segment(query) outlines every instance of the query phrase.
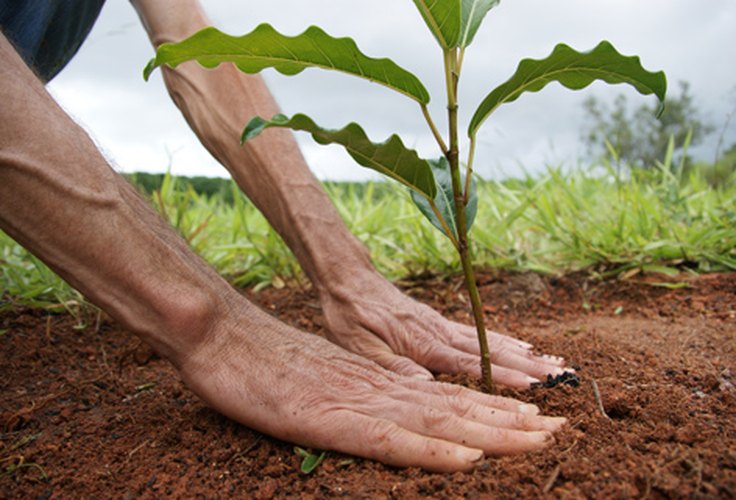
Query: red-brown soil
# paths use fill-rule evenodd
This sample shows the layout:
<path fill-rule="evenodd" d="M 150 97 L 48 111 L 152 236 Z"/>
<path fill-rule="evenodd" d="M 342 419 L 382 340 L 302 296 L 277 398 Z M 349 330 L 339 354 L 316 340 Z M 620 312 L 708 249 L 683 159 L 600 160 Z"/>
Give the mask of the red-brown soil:
<path fill-rule="evenodd" d="M 580 368 L 581 386 L 503 393 L 536 403 L 548 414 L 568 416 L 570 424 L 551 449 L 535 454 L 487 460 L 472 473 L 432 474 L 416 469 L 403 470 L 330 452 L 313 474 L 302 474 L 292 445 L 272 439 L 234 423 L 208 409 L 182 385 L 171 367 L 110 320 L 78 329 L 70 316 L 23 309 L 0 315 L 2 374 L 0 381 L 0 497 L 36 498 L 147 497 L 327 497 L 544 497 L 735 497 L 736 485 L 736 274 L 680 278 L 689 286 L 677 289 L 653 285 L 660 277 L 633 278 L 627 281 L 593 281 L 579 275 L 556 278 L 485 273 L 479 279 L 492 327 L 531 342 L 544 351 L 563 355 Z M 270 289 L 250 296 L 273 314 L 298 327 L 317 333 L 323 328 L 315 294 L 308 290 Z M 470 321 L 456 279 L 426 277 L 400 283 L 408 292 L 458 321 Z M 460 378 L 441 377 L 473 386 L 474 382 Z"/>

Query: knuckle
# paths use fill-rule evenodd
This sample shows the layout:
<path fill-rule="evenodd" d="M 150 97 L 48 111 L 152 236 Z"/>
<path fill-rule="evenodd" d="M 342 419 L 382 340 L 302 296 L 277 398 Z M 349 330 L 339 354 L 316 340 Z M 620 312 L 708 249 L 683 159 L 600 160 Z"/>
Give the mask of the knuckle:
<path fill-rule="evenodd" d="M 449 383 L 442 383 L 438 386 L 441 390 L 441 394 L 446 398 L 456 398 L 460 399 L 464 398 L 466 393 L 467 389 L 461 385 Z"/>
<path fill-rule="evenodd" d="M 475 418 L 473 411 L 476 405 L 459 394 L 446 396 L 446 403 L 453 413 L 459 417 L 463 418 L 466 417 Z"/>
<path fill-rule="evenodd" d="M 512 425 L 514 429 L 529 430 L 533 428 L 534 426 L 533 420 L 527 415 L 520 413 L 514 413 L 512 419 Z"/>
<path fill-rule="evenodd" d="M 439 348 L 440 346 L 432 339 L 424 339 L 424 341 L 416 342 L 412 348 L 416 359 L 424 360 L 429 363 L 435 363 L 441 359 L 441 352 Z"/>
<path fill-rule="evenodd" d="M 369 424 L 363 433 L 366 449 L 370 450 L 371 455 L 383 459 L 389 459 L 396 453 L 395 451 L 400 445 L 400 440 L 401 428 L 393 422 L 387 420 L 377 419 Z"/>
<path fill-rule="evenodd" d="M 335 369 L 325 371 L 321 375 L 325 388 L 329 387 L 333 393 L 339 394 L 344 397 L 357 394 L 363 396 L 371 394 L 380 394 L 387 391 L 392 384 L 391 379 L 381 368 L 366 364 L 366 360 L 351 357 L 346 359 L 334 359 L 332 365 Z"/>
<path fill-rule="evenodd" d="M 491 447 L 490 452 L 495 455 L 501 455 L 508 454 L 510 445 L 513 444 L 513 431 L 502 428 L 493 428 L 491 432 L 492 434 Z"/>
<path fill-rule="evenodd" d="M 382 362 L 380 359 L 376 361 L 387 369 L 391 371 L 396 373 L 403 374 L 410 373 L 415 370 L 415 364 L 407 358 L 399 356 L 388 356 L 386 360 Z"/>
<path fill-rule="evenodd" d="M 436 432 L 444 430 L 452 424 L 452 418 L 448 414 L 432 407 L 426 407 L 422 409 L 421 420 L 424 428 L 430 431 Z"/>
<path fill-rule="evenodd" d="M 489 331 L 487 335 L 489 348 L 494 351 L 497 351 L 503 349 L 506 343 L 503 339 L 501 335 Z"/>
<path fill-rule="evenodd" d="M 477 372 L 479 368 L 479 362 L 480 358 L 476 356 L 466 355 L 460 355 L 456 357 L 455 363 L 455 367 L 456 373 L 468 373 L 473 374 Z"/>
<path fill-rule="evenodd" d="M 491 352 L 491 358 L 492 362 L 502 364 L 504 360 L 508 357 L 509 353 L 509 347 L 503 344 L 495 347 Z"/>

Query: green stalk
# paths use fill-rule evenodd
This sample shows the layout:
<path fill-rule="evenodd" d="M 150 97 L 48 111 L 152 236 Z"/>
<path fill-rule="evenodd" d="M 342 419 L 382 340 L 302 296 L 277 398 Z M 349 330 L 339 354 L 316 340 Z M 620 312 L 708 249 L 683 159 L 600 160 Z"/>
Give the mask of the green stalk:
<path fill-rule="evenodd" d="M 425 119 L 435 139 L 443 154 L 448 154 L 448 149 L 442 137 L 433 121 L 426 105 L 422 104 L 421 107 L 422 112 Z"/>
<path fill-rule="evenodd" d="M 459 247 L 457 239 L 454 236 L 447 222 L 440 212 L 434 200 L 426 197 L 431 209 L 439 221 L 442 226 L 443 230 L 450 240 L 455 248 L 455 249 L 459 251 Z"/>
<path fill-rule="evenodd" d="M 470 143 L 468 157 L 466 167 L 466 176 L 464 190 L 464 203 L 467 207 L 470 195 L 470 190 L 473 172 L 473 163 L 475 152 L 475 136 L 470 137 Z"/>
<path fill-rule="evenodd" d="M 457 92 L 459 77 L 459 69 L 458 53 L 456 49 L 445 50 L 445 69 L 447 85 L 450 147 L 447 156 L 450 167 L 456 212 L 457 246 L 464 273 L 465 281 L 471 303 L 481 354 L 481 383 L 485 391 L 489 393 L 493 391 L 491 362 L 486 333 L 485 324 L 480 296 L 478 291 L 470 254 L 470 243 L 467 228 L 465 194 L 461 178 L 459 159 L 458 130 L 458 113 Z"/>

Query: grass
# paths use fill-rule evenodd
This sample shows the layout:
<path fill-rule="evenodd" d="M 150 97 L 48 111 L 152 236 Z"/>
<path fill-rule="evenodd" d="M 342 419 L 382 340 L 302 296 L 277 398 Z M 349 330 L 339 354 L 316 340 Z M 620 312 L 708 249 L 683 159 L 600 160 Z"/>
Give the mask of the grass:
<path fill-rule="evenodd" d="M 556 274 L 587 269 L 591 274 L 627 276 L 641 271 L 674 274 L 684 269 L 696 272 L 736 271 L 736 174 L 719 187 L 712 187 L 697 169 L 683 173 L 664 164 L 652 170 L 619 176 L 612 167 L 569 171 L 551 169 L 542 176 L 499 182 L 479 182 L 479 212 L 472 232 L 476 263 L 481 266 Z M 201 195 L 177 178 L 166 176 L 159 190 L 150 197 L 154 207 L 163 214 L 194 249 L 237 286 L 280 286 L 289 282 L 305 280 L 294 257 L 252 204 L 231 184 L 232 202 L 223 195 Z M 392 183 L 344 184 L 326 182 L 325 187 L 352 232 L 367 245 L 379 270 L 392 279 L 427 271 L 449 274 L 459 268 L 452 245 L 417 212 L 405 190 Z M 0 311 L 20 304 L 69 311 L 82 319 L 83 297 L 0 231 Z"/>

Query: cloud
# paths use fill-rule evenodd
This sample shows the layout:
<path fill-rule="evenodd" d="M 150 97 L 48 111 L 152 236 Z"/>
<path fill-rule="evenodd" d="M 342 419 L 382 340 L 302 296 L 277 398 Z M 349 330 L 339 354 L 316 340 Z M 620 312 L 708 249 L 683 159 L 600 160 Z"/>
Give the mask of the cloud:
<path fill-rule="evenodd" d="M 561 41 L 583 50 L 591 48 L 600 40 L 609 39 L 624 54 L 639 54 L 646 68 L 666 71 L 672 88 L 677 80 L 689 80 L 698 106 L 718 124 L 734 104 L 728 93 L 736 84 L 731 61 L 736 60 L 736 4 L 731 0 L 711 0 L 702 4 L 684 0 L 570 0 L 552 3 L 546 0 L 507 0 L 491 11 L 466 56 L 461 84 L 462 116 L 466 121 L 485 94 L 512 74 L 520 58 L 545 56 Z M 175 173 L 225 175 L 225 171 L 203 151 L 166 94 L 159 76 L 145 84 L 140 71 L 153 52 L 129 2 L 107 2 L 98 23 L 77 57 L 50 86 L 62 104 L 88 128 L 123 171 L 166 168 L 170 161 Z M 215 25 L 232 34 L 246 33 L 262 22 L 270 22 L 286 34 L 298 34 L 311 24 L 319 25 L 335 36 L 352 36 L 364 52 L 374 57 L 388 56 L 426 81 L 433 98 L 431 110 L 438 124 L 443 124 L 441 54 L 411 1 L 378 0 L 368 3 L 327 0 L 272 0 L 268 2 L 237 2 L 226 0 L 210 0 L 204 5 Z M 498 111 L 484 127 L 479 137 L 478 162 L 481 174 L 513 173 L 520 162 L 529 171 L 541 170 L 547 163 L 574 163 L 580 153 L 577 140 L 583 116 L 582 101 L 591 94 L 605 100 L 628 89 L 595 84 L 591 89 L 576 93 L 551 86 L 539 94 L 527 95 Z M 324 126 L 338 128 L 350 121 L 359 121 L 374 140 L 383 140 L 395 131 L 426 156 L 437 155 L 416 104 L 383 88 L 329 72 L 309 70 L 296 77 L 285 77 L 266 70 L 265 77 L 285 113 L 306 112 Z M 311 144 L 307 136 L 297 137 L 314 171 L 322 178 L 361 179 L 368 171 L 354 165 L 346 154 Z M 728 144 L 736 139 L 733 127 L 726 139 Z M 632 102 L 639 103 L 636 93 L 630 90 Z"/>

